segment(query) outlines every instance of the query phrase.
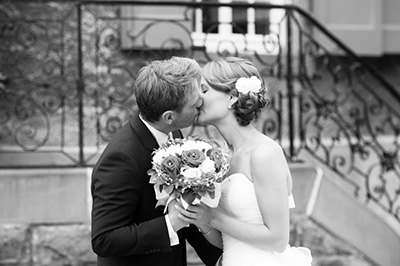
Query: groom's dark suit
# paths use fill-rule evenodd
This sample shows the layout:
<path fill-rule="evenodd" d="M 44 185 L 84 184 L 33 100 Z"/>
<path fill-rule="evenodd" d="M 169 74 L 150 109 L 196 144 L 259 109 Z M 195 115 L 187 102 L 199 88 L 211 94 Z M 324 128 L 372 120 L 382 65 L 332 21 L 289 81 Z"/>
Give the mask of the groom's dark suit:
<path fill-rule="evenodd" d="M 193 226 L 181 229 L 178 233 L 180 244 L 171 248 L 168 231 L 163 212 L 165 206 L 155 207 L 157 202 L 152 184 L 149 184 L 149 177 L 146 172 L 151 168 L 151 152 L 159 146 L 153 136 L 136 114 L 129 122 L 124 125 L 114 138 L 110 142 L 95 166 L 92 177 L 93 208 L 92 213 L 92 248 L 98 255 L 98 265 L 117 266 L 123 265 L 130 266 L 142 265 L 161 266 L 175 266 L 186 265 L 186 255 L 185 238 L 192 245 L 206 265 L 214 265 L 221 254 L 221 250 L 208 243 L 198 230 Z"/>

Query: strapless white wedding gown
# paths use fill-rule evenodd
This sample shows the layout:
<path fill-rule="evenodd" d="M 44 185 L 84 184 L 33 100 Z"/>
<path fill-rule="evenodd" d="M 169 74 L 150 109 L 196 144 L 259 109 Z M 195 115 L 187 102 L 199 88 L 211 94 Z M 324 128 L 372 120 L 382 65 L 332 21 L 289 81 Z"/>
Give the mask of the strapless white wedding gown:
<path fill-rule="evenodd" d="M 292 247 L 288 245 L 285 251 L 281 253 L 263 250 L 252 246 L 238 240 L 225 234 L 222 234 L 223 244 L 222 266 L 310 266 L 312 259 L 310 249 L 302 247 Z M 259 209 L 255 193 L 254 185 L 244 174 L 236 173 L 225 179 L 222 185 L 222 193 L 218 208 L 222 208 L 225 212 L 238 219 L 250 223 L 259 224 L 263 224 L 262 216 Z M 289 207 L 293 209 L 294 205 L 293 197 L 289 195 Z"/>

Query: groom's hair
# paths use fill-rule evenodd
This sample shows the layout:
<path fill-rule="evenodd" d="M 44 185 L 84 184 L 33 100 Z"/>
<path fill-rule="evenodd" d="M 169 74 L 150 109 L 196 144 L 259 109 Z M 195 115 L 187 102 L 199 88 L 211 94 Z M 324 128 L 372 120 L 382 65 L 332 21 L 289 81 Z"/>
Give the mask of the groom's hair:
<path fill-rule="evenodd" d="M 198 63 L 193 59 L 181 57 L 172 57 L 171 59 L 165 60 L 156 60 L 141 68 L 138 73 L 135 84 L 135 95 L 137 104 L 141 114 L 144 119 L 150 122 L 158 121 L 160 117 L 165 111 L 172 110 L 178 112 L 182 111 L 187 99 L 197 87 L 193 85 L 201 79 L 201 69 Z"/>

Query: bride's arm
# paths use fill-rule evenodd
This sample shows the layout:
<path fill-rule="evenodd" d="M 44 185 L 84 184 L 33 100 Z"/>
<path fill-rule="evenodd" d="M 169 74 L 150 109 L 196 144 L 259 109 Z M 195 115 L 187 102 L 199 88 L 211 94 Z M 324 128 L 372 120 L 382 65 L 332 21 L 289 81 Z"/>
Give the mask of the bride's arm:
<path fill-rule="evenodd" d="M 197 225 L 198 229 L 202 232 L 203 236 L 212 244 L 217 247 L 222 249 L 222 239 L 220 231 L 206 225 L 200 226 L 202 225 Z"/>
<path fill-rule="evenodd" d="M 289 219 L 287 177 L 289 172 L 285 157 L 282 150 L 278 144 L 274 143 L 260 145 L 252 151 L 251 159 L 251 170 L 258 203 L 263 219 L 264 224 L 250 224 L 236 219 L 220 211 L 214 212 L 214 218 L 210 221 L 210 225 L 224 233 L 249 244 L 267 250 L 280 252 L 284 251 L 288 244 L 290 228 Z"/>

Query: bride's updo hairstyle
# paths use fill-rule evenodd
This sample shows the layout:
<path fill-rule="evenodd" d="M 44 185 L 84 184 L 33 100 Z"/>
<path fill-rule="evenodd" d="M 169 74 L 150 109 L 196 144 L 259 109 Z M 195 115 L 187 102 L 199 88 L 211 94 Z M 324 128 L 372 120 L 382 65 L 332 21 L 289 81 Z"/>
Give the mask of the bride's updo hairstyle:
<path fill-rule="evenodd" d="M 266 90 L 265 83 L 258 70 L 251 62 L 245 59 L 234 57 L 227 57 L 227 58 L 211 61 L 206 64 L 203 69 L 203 77 L 210 87 L 218 91 L 223 92 L 239 98 L 231 107 L 234 114 L 237 120 L 241 126 L 246 126 L 250 124 L 250 122 L 257 118 L 262 109 L 266 106 L 268 102 L 264 97 Z M 237 90 L 245 87 L 252 88 L 256 87 L 255 91 Z"/>

